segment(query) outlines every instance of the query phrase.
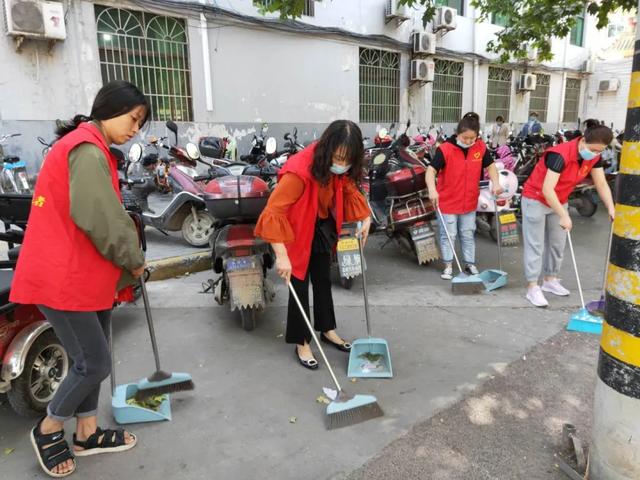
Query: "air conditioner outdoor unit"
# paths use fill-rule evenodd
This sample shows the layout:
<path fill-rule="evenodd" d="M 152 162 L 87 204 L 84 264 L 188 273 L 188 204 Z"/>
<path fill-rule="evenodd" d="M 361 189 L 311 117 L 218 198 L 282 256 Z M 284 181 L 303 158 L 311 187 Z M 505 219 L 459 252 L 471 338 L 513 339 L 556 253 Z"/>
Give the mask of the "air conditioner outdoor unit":
<path fill-rule="evenodd" d="M 522 74 L 519 78 L 518 86 L 518 90 L 523 91 L 532 91 L 536 89 L 536 74 Z"/>
<path fill-rule="evenodd" d="M 598 91 L 599 92 L 614 92 L 618 90 L 620 85 L 620 83 L 618 79 L 612 79 L 608 80 L 603 80 L 599 82 Z"/>
<path fill-rule="evenodd" d="M 435 63 L 431 60 L 415 59 L 411 61 L 411 73 L 410 77 L 411 81 L 428 82 L 433 82 L 435 74 Z"/>
<path fill-rule="evenodd" d="M 434 31 L 445 30 L 449 31 L 456 29 L 457 23 L 457 9 L 448 7 L 442 6 L 437 8 L 436 14 L 434 18 Z"/>
<path fill-rule="evenodd" d="M 595 62 L 592 60 L 586 60 L 583 65 L 583 72 L 591 74 L 595 73 Z"/>
<path fill-rule="evenodd" d="M 37 0 L 4 0 L 7 35 L 26 37 L 40 39 L 63 40 L 66 38 L 66 30 L 64 18 L 64 8 L 61 2 Z"/>
<path fill-rule="evenodd" d="M 385 16 L 386 22 L 388 22 L 395 19 L 400 23 L 411 18 L 411 8 L 406 5 L 399 5 L 397 0 L 387 0 L 385 8 Z"/>
<path fill-rule="evenodd" d="M 413 54 L 419 54 L 434 55 L 436 52 L 436 35 L 432 33 L 426 32 L 416 32 L 412 34 Z"/>

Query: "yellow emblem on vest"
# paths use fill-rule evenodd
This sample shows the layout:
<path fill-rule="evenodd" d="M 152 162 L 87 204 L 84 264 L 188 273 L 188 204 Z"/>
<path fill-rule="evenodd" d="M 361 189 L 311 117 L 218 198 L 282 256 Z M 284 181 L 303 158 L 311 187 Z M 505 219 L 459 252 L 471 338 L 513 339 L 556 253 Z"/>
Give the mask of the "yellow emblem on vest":
<path fill-rule="evenodd" d="M 473 156 L 475 161 L 482 159 L 481 158 L 481 153 L 479 152 L 475 152 Z"/>
<path fill-rule="evenodd" d="M 36 197 L 32 202 L 32 205 L 38 207 L 43 207 L 45 203 L 46 199 L 45 197 L 40 195 L 41 196 Z"/>

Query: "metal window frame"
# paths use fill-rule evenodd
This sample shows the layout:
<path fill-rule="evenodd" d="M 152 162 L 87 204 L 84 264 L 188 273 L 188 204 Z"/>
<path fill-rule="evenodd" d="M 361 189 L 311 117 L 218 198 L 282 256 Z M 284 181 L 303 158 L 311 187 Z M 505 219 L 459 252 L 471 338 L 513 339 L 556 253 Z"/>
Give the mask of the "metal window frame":
<path fill-rule="evenodd" d="M 313 17 L 315 16 L 315 0 L 304 0 L 304 7 L 302 15 L 304 16 Z M 261 4 L 265 7 L 272 3 L 273 0 L 254 0 L 254 5 L 256 4 L 260 5 Z"/>
<path fill-rule="evenodd" d="M 151 101 L 151 119 L 158 121 L 170 120 L 181 121 L 193 121 L 193 104 L 187 24 L 184 19 L 113 6 L 96 4 L 94 8 L 101 75 L 104 83 L 118 79 L 130 81 L 140 88 Z"/>
<path fill-rule="evenodd" d="M 565 89 L 565 96 L 563 112 L 563 123 L 575 122 L 578 120 L 579 110 L 580 96 L 582 85 L 582 80 L 579 78 L 568 77 L 566 80 Z"/>
<path fill-rule="evenodd" d="M 457 15 L 464 16 L 465 0 L 435 0 L 435 6 L 446 6 L 451 8 L 455 8 L 457 11 Z"/>
<path fill-rule="evenodd" d="M 569 33 L 569 40 L 570 44 L 575 46 L 582 47 L 584 46 L 584 42 L 586 21 L 586 16 L 584 12 L 583 14 L 576 17 L 576 23 Z M 579 38 L 578 37 L 574 43 L 574 33 L 578 31 L 577 28 L 580 23 Z M 577 32 L 575 35 L 577 38 Z"/>
<path fill-rule="evenodd" d="M 512 92 L 512 85 L 513 73 L 511 69 L 494 66 L 489 66 L 489 71 L 487 89 L 486 121 L 493 121 L 497 116 L 501 116 L 508 122 L 510 118 L 510 103 Z"/>
<path fill-rule="evenodd" d="M 547 74 L 536 73 L 536 89 L 530 93 L 530 103 L 529 110 L 538 113 L 539 122 L 547 122 L 548 109 L 548 105 L 550 85 L 551 75 Z"/>
<path fill-rule="evenodd" d="M 460 119 L 462 115 L 463 89 L 464 87 L 464 62 L 460 62 L 446 59 L 435 59 L 435 74 L 432 91 L 432 123 L 457 123 Z"/>
<path fill-rule="evenodd" d="M 359 122 L 364 123 L 385 123 L 398 122 L 400 114 L 400 74 L 401 56 L 399 52 L 361 47 L 359 53 Z"/>

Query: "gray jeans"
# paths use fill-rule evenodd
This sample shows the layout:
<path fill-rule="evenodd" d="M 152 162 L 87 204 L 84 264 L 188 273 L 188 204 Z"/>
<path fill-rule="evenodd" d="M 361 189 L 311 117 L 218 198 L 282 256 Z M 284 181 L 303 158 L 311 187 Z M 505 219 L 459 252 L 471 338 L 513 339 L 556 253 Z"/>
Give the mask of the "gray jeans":
<path fill-rule="evenodd" d="M 558 275 L 561 267 L 567 237 L 567 233 L 559 224 L 560 217 L 550 208 L 536 200 L 522 197 L 522 220 L 524 251 L 524 268 L 526 280 L 530 282 L 538 282 L 541 272 L 546 276 L 554 277 Z M 562 205 L 567 210 L 568 204 Z"/>
<path fill-rule="evenodd" d="M 64 421 L 74 416 L 81 418 L 96 415 L 97 411 L 101 382 L 108 377 L 111 371 L 111 362 L 108 339 L 111 316 L 111 310 L 92 312 L 82 312 L 54 310 L 44 306 L 38 306 L 52 326 L 56 334 L 73 362 L 68 374 L 58 388 L 47 409 L 48 416 L 59 421 Z"/>

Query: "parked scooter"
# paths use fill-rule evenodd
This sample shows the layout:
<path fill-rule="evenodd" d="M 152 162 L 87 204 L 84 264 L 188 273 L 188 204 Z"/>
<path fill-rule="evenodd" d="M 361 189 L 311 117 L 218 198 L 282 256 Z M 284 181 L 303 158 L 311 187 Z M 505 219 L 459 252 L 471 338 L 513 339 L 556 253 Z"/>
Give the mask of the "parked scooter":
<path fill-rule="evenodd" d="M 25 161 L 16 156 L 4 156 L 3 145 L 7 140 L 22 135 L 19 133 L 14 133 L 0 136 L 0 159 L 2 162 L 2 168 L 0 171 L 0 191 L 4 192 L 31 193 L 31 187 L 27 173 L 26 165 Z"/>
<path fill-rule="evenodd" d="M 518 191 L 518 180 L 515 174 L 511 171 L 503 168 L 498 171 L 498 176 L 503 192 L 497 200 L 497 210 L 489 180 L 481 181 L 481 188 L 478 200 L 476 215 L 476 227 L 478 232 L 484 233 L 488 233 L 494 241 L 497 241 L 497 231 L 495 222 L 499 220 L 502 228 L 508 227 L 515 228 L 515 234 L 508 238 L 503 238 L 502 245 L 516 244 L 519 240 L 517 236 L 517 223 L 515 215 L 511 215 L 512 219 L 507 226 L 505 213 L 513 211 L 511 201 Z M 496 218 L 496 211 L 497 211 L 500 218 Z"/>
<path fill-rule="evenodd" d="M 265 178 L 277 176 L 277 169 L 265 162 L 260 165 L 248 165 L 238 174 L 227 174 L 214 179 L 206 185 L 204 197 L 207 208 L 216 219 L 214 235 L 210 239 L 214 272 L 220 275 L 217 280 L 210 280 L 205 286 L 205 291 L 212 290 L 217 303 L 221 305 L 228 302 L 232 311 L 239 310 L 242 326 L 247 332 L 255 329 L 257 315 L 275 296 L 275 291 L 271 283 L 267 278 L 267 271 L 275 264 L 275 258 L 269 244 L 253 235 L 255 222 L 266 205 L 271 189 Z M 265 151 L 275 153 L 275 146 L 272 141 Z"/>
<path fill-rule="evenodd" d="M 10 405 L 18 414 L 29 417 L 42 416 L 60 384 L 67 374 L 71 360 L 50 325 L 35 305 L 20 305 L 9 302 L 9 294 L 15 266 L 19 252 L 19 247 L 9 249 L 9 260 L 0 262 L 0 394 L 6 394 Z M 0 198 L 0 221 L 12 226 L 0 235 L 0 241 L 5 241 L 11 245 L 22 243 L 32 200 L 31 195 L 12 193 L 1 193 Z"/>
<path fill-rule="evenodd" d="M 204 187 L 202 182 L 209 179 L 209 175 L 199 176 L 195 168 L 197 162 L 200 158 L 198 147 L 192 143 L 187 143 L 183 149 L 175 145 L 161 147 L 168 149 L 170 158 L 168 169 L 168 180 L 174 195 L 168 205 L 160 213 L 143 212 L 142 216 L 145 225 L 152 226 L 164 233 L 168 231 L 181 231 L 186 242 L 195 247 L 202 247 L 208 244 L 214 228 L 214 218 L 207 212 L 205 203 L 202 198 Z M 134 163 L 141 161 L 143 151 L 143 146 L 137 142 L 131 146 L 128 157 L 129 162 Z M 177 137 L 178 127 L 174 122 L 168 121 L 165 126 L 174 133 L 177 145 Z"/>
<path fill-rule="evenodd" d="M 266 133 L 268 130 L 268 125 L 263 122 L 259 136 L 254 134 L 252 142 L 252 147 L 249 154 L 240 156 L 240 160 L 247 163 L 254 164 L 267 156 L 269 161 L 272 160 L 276 152 L 275 150 L 268 155 L 266 151 L 267 142 L 275 142 L 277 143 L 274 137 L 266 137 Z"/>
<path fill-rule="evenodd" d="M 290 156 L 295 154 L 303 150 L 305 146 L 299 143 L 297 139 L 297 127 L 294 126 L 293 133 L 285 133 L 284 138 L 285 142 L 283 151 L 275 152 L 274 158 L 270 158 L 268 157 L 271 164 L 277 167 L 282 167 L 286 162 Z"/>
<path fill-rule="evenodd" d="M 429 199 L 425 178 L 426 164 L 407 148 L 411 143 L 406 131 L 397 138 L 370 158 L 368 169 L 363 185 L 371 209 L 372 225 L 375 231 L 384 231 L 389 240 L 394 240 L 405 251 L 412 252 L 420 265 L 440 258 L 431 221 L 435 219 L 434 209 Z M 388 132 L 383 128 L 378 134 L 380 146 L 388 144 Z M 407 130 L 410 125 L 410 121 L 406 125 Z"/>

